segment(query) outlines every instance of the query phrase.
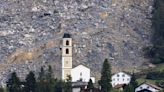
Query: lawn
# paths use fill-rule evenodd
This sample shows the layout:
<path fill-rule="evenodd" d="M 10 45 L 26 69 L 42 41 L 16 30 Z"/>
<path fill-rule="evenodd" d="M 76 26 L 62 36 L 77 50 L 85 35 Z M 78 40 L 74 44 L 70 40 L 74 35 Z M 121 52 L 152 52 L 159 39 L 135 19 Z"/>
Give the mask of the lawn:
<path fill-rule="evenodd" d="M 150 83 L 155 84 L 156 80 L 145 79 L 145 77 L 147 76 L 144 75 L 140 76 L 137 80 L 138 84 L 140 84 L 144 82 L 146 82 Z M 163 71 L 164 69 L 164 64 L 158 64 L 160 65 L 155 65 L 157 66 L 153 68 L 148 70 L 142 70 L 146 72 L 147 72 L 151 70 L 152 71 Z"/>

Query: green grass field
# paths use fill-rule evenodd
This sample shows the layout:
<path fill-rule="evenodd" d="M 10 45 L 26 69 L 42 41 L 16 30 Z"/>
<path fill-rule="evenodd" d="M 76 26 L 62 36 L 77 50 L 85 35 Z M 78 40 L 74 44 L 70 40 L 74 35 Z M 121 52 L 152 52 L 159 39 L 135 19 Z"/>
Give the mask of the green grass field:
<path fill-rule="evenodd" d="M 137 79 L 138 84 L 140 84 L 144 82 L 146 82 L 150 83 L 155 84 L 156 80 L 152 80 L 144 78 L 147 76 L 144 75 L 142 76 L 141 77 Z M 153 71 L 163 71 L 164 69 L 164 64 L 158 64 L 160 65 L 155 65 L 157 66 L 151 69 Z M 145 70 L 147 73 L 148 70 L 149 69 Z M 143 69 L 143 71 L 144 71 L 144 70 Z"/>

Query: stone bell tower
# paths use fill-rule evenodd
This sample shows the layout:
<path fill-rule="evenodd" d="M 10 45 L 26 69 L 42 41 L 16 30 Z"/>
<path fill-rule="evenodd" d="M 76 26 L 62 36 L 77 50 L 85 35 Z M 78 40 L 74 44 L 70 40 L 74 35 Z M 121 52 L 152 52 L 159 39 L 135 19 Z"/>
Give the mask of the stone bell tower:
<path fill-rule="evenodd" d="M 71 75 L 72 63 L 72 39 L 70 34 L 69 33 L 65 33 L 63 37 L 62 44 L 62 79 L 65 80 L 66 80 L 68 75 Z"/>

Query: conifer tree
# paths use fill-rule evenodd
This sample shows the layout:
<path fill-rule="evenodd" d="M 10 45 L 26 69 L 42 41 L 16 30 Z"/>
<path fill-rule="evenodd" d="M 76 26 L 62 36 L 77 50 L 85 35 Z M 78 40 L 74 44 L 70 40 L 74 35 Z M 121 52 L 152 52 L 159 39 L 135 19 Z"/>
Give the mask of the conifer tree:
<path fill-rule="evenodd" d="M 64 88 L 64 92 L 72 92 L 72 85 L 71 80 L 72 82 L 72 77 L 69 75 L 68 74 Z"/>
<path fill-rule="evenodd" d="M 126 92 L 134 92 L 135 90 L 133 86 L 131 85 L 127 85 L 124 89 L 123 91 Z"/>
<path fill-rule="evenodd" d="M 46 79 L 45 75 L 45 71 L 43 67 L 41 67 L 39 74 L 37 85 L 37 92 L 46 92 L 48 90 L 46 89 L 47 81 L 44 79 Z"/>
<path fill-rule="evenodd" d="M 101 92 L 110 92 L 112 88 L 111 83 L 111 67 L 107 59 L 105 59 L 103 65 L 101 73 L 101 80 L 99 82 L 101 86 Z"/>
<path fill-rule="evenodd" d="M 46 75 L 46 79 L 48 83 L 47 84 L 47 88 L 48 86 L 47 91 L 49 92 L 53 92 L 54 88 L 54 81 L 55 81 L 52 75 L 53 75 L 52 67 L 49 65 L 48 67 L 48 71 Z"/>
<path fill-rule="evenodd" d="M 31 71 L 29 71 L 31 72 L 27 75 L 25 83 L 25 92 L 37 92 L 35 91 L 36 85 L 36 81 L 34 73 Z"/>
<path fill-rule="evenodd" d="M 14 72 L 11 74 L 11 78 L 9 78 L 9 80 L 7 82 L 7 88 L 9 92 L 21 92 L 21 83 L 18 77 L 17 76 L 16 72 Z"/>
<path fill-rule="evenodd" d="M 138 84 L 136 80 L 135 75 L 133 72 L 130 83 L 129 85 L 132 87 L 133 91 L 138 85 Z"/>
<path fill-rule="evenodd" d="M 93 89 L 94 87 L 92 80 L 90 79 L 87 86 L 87 89 Z"/>
<path fill-rule="evenodd" d="M 0 92 L 4 92 L 4 88 L 2 87 L 0 87 Z"/>

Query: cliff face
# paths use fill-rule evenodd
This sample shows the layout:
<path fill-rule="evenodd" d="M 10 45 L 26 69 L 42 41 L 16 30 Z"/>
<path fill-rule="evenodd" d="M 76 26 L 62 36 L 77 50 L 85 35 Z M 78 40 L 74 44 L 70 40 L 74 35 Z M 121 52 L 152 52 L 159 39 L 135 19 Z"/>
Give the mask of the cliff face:
<path fill-rule="evenodd" d="M 125 70 L 129 69 L 140 68 L 144 67 L 147 61 L 142 54 L 142 47 L 151 44 L 149 43 L 151 36 L 151 20 L 150 22 L 153 0 L 0 0 L 0 53 L 1 73 L 0 80 L 3 81 L 5 80 L 8 73 L 16 70 L 21 78 L 31 70 L 38 71 L 40 66 L 47 65 L 51 64 L 52 65 L 56 75 L 60 73 L 61 57 L 61 53 L 60 48 L 62 37 L 65 32 L 69 32 L 73 38 L 73 64 L 76 65 L 82 63 L 90 67 L 94 74 L 95 72 L 99 76 L 102 64 L 105 58 L 108 58 L 111 63 L 113 67 L 113 71 Z"/>

